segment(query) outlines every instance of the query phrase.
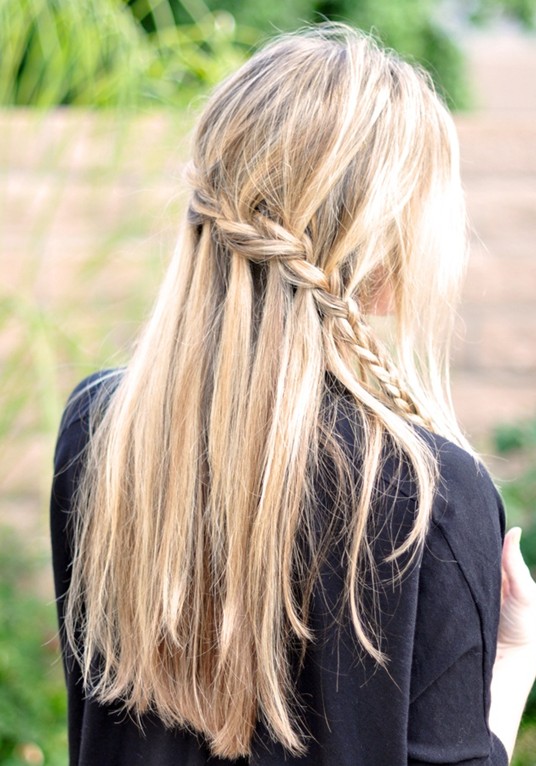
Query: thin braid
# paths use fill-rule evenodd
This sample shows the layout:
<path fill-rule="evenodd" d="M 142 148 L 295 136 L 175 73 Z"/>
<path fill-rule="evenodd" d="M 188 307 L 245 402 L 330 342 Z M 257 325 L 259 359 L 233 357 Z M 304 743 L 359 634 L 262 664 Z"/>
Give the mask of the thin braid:
<path fill-rule="evenodd" d="M 383 392 L 393 401 L 399 411 L 403 412 L 406 417 L 413 422 L 434 431 L 432 422 L 421 411 L 419 406 L 406 390 L 401 382 L 398 371 L 387 353 L 383 348 L 370 327 L 362 318 L 354 299 L 348 297 L 348 321 L 354 333 L 360 349 L 367 349 L 370 354 L 369 368 L 377 379 Z"/>
<path fill-rule="evenodd" d="M 363 318 L 356 301 L 352 298 L 339 298 L 332 287 L 333 279 L 328 278 L 323 270 L 309 263 L 295 260 L 286 260 L 283 265 L 288 281 L 297 286 L 308 288 L 314 291 L 317 304 L 322 314 L 334 320 L 334 330 L 338 333 L 340 338 L 351 345 L 363 366 L 370 371 L 386 398 L 394 404 L 397 410 L 414 423 L 433 430 L 431 422 L 421 413 L 420 408 L 403 386 L 395 366 Z"/>
<path fill-rule="evenodd" d="M 193 194 L 188 211 L 188 221 L 194 225 L 202 225 L 210 220 L 214 225 L 216 238 L 225 247 L 255 263 L 276 261 L 286 280 L 295 287 L 312 290 L 320 313 L 333 321 L 333 328 L 340 339 L 351 345 L 363 367 L 370 371 L 387 400 L 392 402 L 397 410 L 414 423 L 430 428 L 432 424 L 420 411 L 419 407 L 403 386 L 395 366 L 364 319 L 354 298 L 339 298 L 339 279 L 333 274 L 329 278 L 323 270 L 311 262 L 313 249 L 310 238 L 305 234 L 301 240 L 276 222 L 259 212 L 253 214 L 252 223 L 232 219 L 226 216 L 219 204 L 204 190 L 196 189 Z"/>

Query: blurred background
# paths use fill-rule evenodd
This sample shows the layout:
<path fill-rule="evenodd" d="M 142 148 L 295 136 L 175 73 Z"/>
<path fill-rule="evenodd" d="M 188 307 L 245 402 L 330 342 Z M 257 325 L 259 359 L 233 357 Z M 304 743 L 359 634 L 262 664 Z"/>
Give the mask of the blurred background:
<path fill-rule="evenodd" d="M 54 440 L 65 398 L 79 379 L 95 369 L 125 362 L 139 326 L 147 314 L 174 243 L 184 199 L 180 169 L 188 153 L 189 131 L 209 89 L 273 34 L 325 18 L 348 21 L 377 35 L 384 43 L 426 66 L 455 114 L 461 145 L 461 160 L 471 225 L 471 261 L 458 324 L 453 375 L 455 403 L 465 430 L 486 459 L 507 503 L 509 523 L 524 526 L 523 549 L 532 566 L 536 566 L 536 143 L 536 0 L 273 0 L 269 3 L 223 0 L 0 0 L 0 440 L 0 765 L 66 764 L 65 702 L 49 561 L 47 510 Z M 536 697 L 533 693 L 522 728 L 514 766 L 536 766 Z"/>

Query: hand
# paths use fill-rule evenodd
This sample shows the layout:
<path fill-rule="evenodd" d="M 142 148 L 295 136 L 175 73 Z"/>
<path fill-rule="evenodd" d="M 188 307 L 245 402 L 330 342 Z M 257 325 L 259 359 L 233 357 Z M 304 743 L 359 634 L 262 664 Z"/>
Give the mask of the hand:
<path fill-rule="evenodd" d="M 509 530 L 505 537 L 502 558 L 502 599 L 499 626 L 497 651 L 499 655 L 514 649 L 518 650 L 524 648 L 533 650 L 536 658 L 536 585 L 524 560 L 519 547 L 521 532 L 519 526 Z"/>
<path fill-rule="evenodd" d="M 511 760 L 513 754 L 517 733 L 525 704 L 536 675 L 536 585 L 523 559 L 519 546 L 521 528 L 512 528 L 507 534 L 504 541 L 502 557 L 502 599 L 499 623 L 497 651 L 493 672 L 489 718 L 490 729 L 502 742 Z"/>

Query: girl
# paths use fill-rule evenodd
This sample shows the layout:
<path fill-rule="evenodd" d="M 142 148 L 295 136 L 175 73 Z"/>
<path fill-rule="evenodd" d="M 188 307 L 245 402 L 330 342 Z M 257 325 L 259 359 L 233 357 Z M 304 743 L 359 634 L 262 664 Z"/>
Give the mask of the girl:
<path fill-rule="evenodd" d="M 503 505 L 488 475 L 460 432 L 449 401 L 447 348 L 454 303 L 465 263 L 464 214 L 454 124 L 425 74 L 343 25 L 321 25 L 304 33 L 280 37 L 258 53 L 214 93 L 197 125 L 190 174 L 191 193 L 183 234 L 151 318 L 127 368 L 94 375 L 77 386 L 64 415 L 57 445 L 51 516 L 54 569 L 69 702 L 69 736 L 71 765 L 206 764 L 401 766 L 408 764 L 505 765 L 512 750 L 522 708 L 536 672 L 535 588 L 511 532 L 504 549 L 504 600 L 500 623 Z M 388 351 L 373 328 L 372 314 L 391 313 L 393 334 Z"/>

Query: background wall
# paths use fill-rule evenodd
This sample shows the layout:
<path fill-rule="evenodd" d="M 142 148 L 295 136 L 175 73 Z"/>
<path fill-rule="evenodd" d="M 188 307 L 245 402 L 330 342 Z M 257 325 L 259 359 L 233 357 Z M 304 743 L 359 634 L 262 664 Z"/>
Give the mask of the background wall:
<path fill-rule="evenodd" d="M 462 176 L 465 184 L 472 235 L 470 264 L 461 309 L 460 336 L 455 355 L 454 397 L 462 423 L 473 437 L 481 438 L 497 423 L 536 416 L 536 47 L 533 39 L 504 31 L 471 38 L 466 42 L 477 107 L 472 113 L 456 117 L 461 146 Z"/>

